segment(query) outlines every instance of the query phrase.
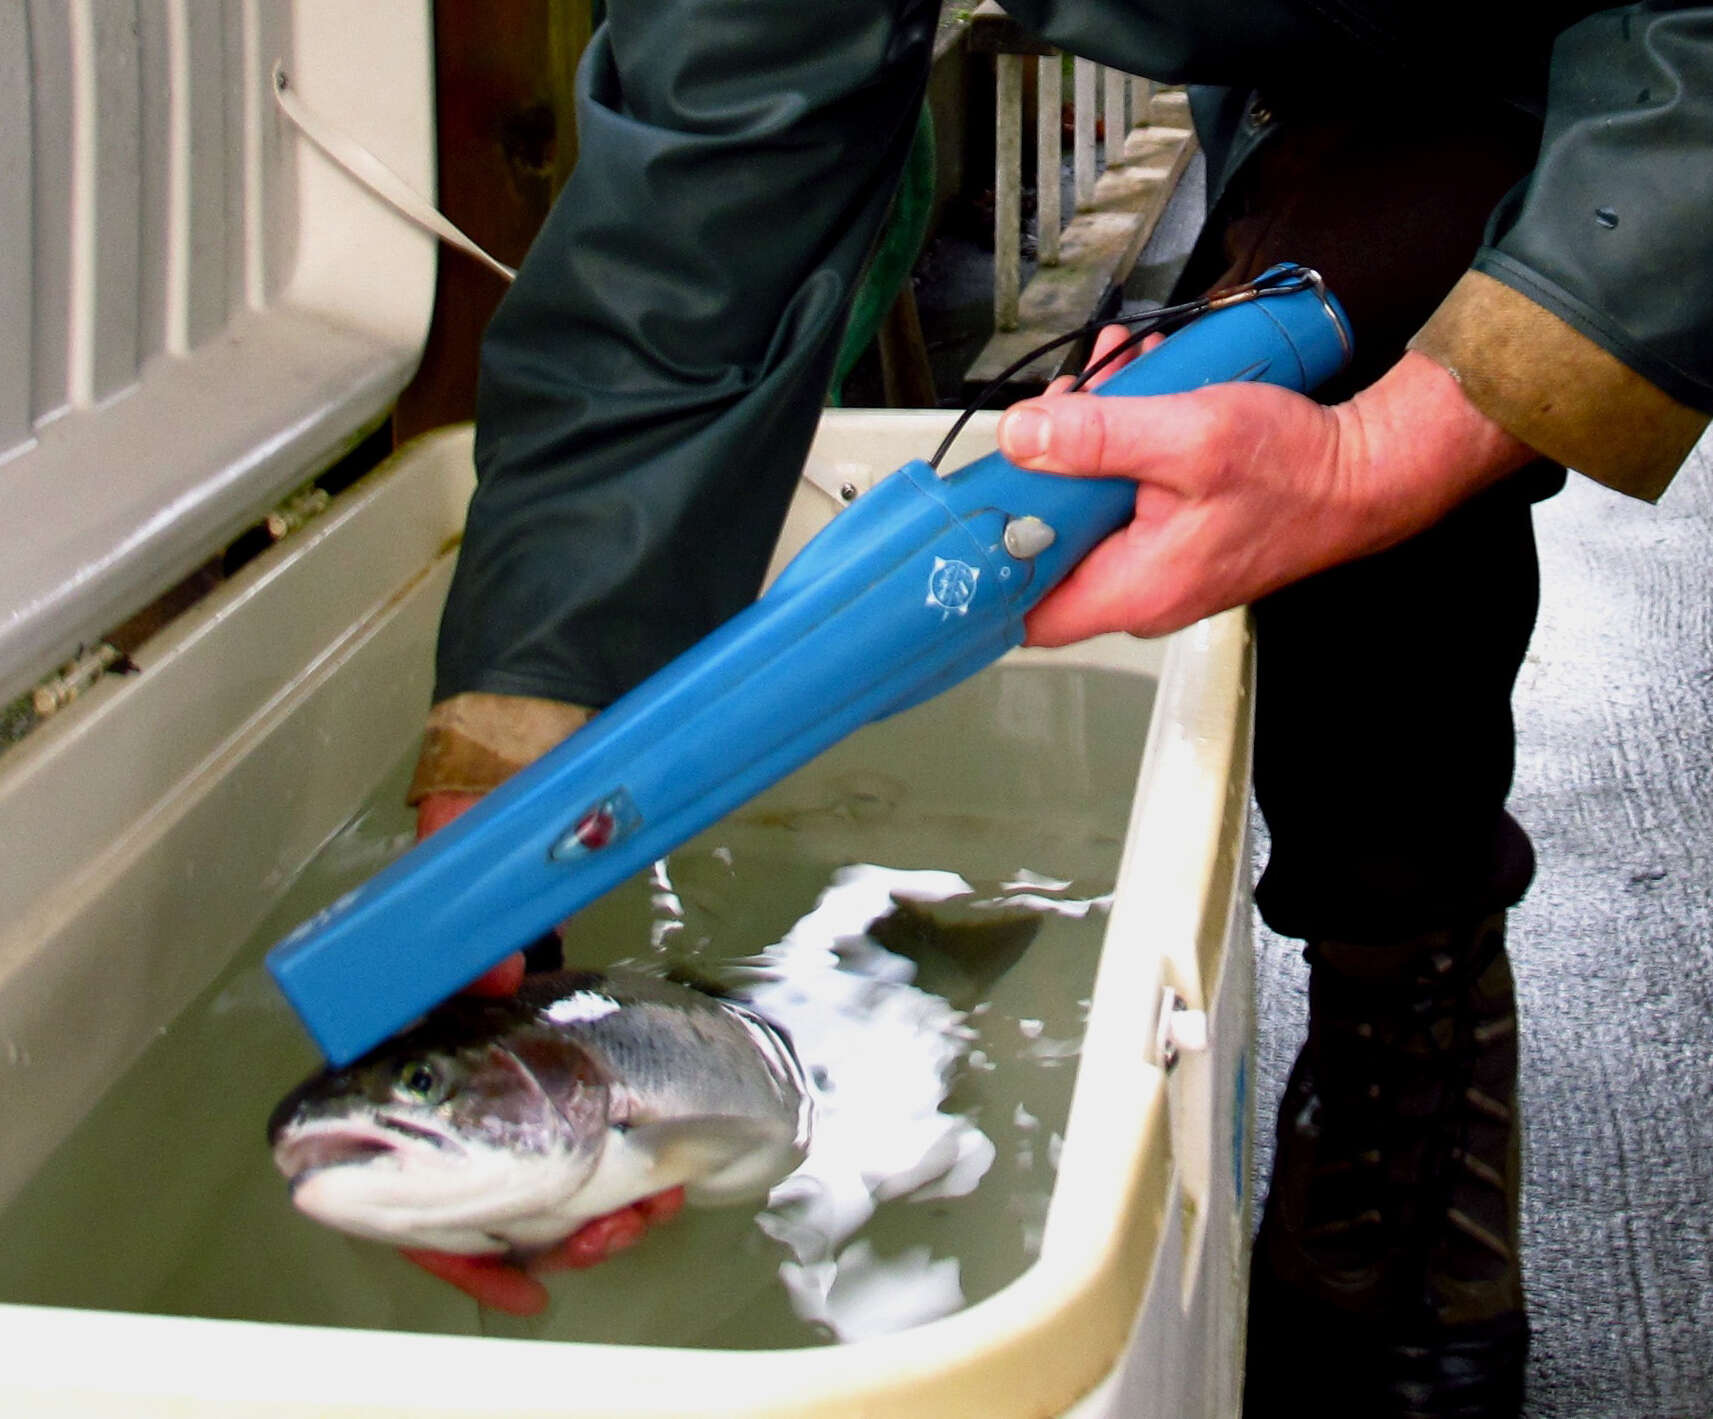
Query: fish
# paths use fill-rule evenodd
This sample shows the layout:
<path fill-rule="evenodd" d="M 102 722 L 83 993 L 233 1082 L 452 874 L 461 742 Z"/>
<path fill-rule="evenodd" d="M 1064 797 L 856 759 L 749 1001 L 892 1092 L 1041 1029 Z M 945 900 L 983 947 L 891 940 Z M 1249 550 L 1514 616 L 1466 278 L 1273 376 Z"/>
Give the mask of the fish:
<path fill-rule="evenodd" d="M 603 973 L 566 969 L 528 976 L 514 997 L 457 997 L 347 1067 L 320 1071 L 286 1094 L 268 1120 L 268 1141 L 298 1211 L 341 1232 L 393 1245 L 455 1254 L 529 1257 L 555 1245 L 590 1220 L 679 1185 L 692 1205 L 721 1205 L 763 1196 L 805 1158 L 813 1130 L 814 1098 L 787 1032 L 743 1004 L 673 980 L 616 968 Z"/>
<path fill-rule="evenodd" d="M 989 996 L 999 979 L 1019 961 L 1042 927 L 1042 913 L 993 901 L 971 903 L 963 899 L 920 901 L 895 893 L 891 896 L 889 910 L 868 924 L 865 935 L 888 950 L 916 964 L 913 984 L 965 1010 Z"/>

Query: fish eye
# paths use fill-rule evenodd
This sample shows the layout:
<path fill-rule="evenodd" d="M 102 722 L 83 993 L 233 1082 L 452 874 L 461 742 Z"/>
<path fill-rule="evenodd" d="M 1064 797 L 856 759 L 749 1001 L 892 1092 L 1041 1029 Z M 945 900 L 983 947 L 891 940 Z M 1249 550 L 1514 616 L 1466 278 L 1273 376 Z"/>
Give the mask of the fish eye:
<path fill-rule="evenodd" d="M 438 1071 L 427 1060 L 416 1059 L 404 1062 L 395 1075 L 393 1089 L 395 1096 L 403 1100 L 414 1102 L 425 1102 L 433 1100 L 440 1091 L 442 1081 Z"/>

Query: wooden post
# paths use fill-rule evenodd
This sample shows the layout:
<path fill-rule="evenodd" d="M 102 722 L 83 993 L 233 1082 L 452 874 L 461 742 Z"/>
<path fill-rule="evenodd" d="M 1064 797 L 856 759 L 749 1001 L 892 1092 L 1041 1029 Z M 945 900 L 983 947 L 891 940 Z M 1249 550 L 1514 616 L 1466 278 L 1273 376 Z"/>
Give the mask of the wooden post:
<path fill-rule="evenodd" d="M 1131 108 L 1133 124 L 1138 127 L 1148 126 L 1152 121 L 1151 112 L 1154 82 L 1144 77 L 1132 76 L 1131 81 Z"/>
<path fill-rule="evenodd" d="M 576 159 L 572 90 L 574 69 L 590 34 L 591 0 L 437 0 L 434 5 L 439 205 L 451 220 L 502 261 L 515 266 L 522 259 Z M 474 415 L 479 339 L 506 288 L 503 280 L 463 254 L 442 248 L 439 257 L 434 314 L 426 347 L 415 379 L 400 397 L 394 416 L 394 437 L 401 442 L 417 434 Z"/>
<path fill-rule="evenodd" d="M 1104 90 L 1103 107 L 1106 166 L 1112 168 L 1121 165 L 1124 160 L 1125 142 L 1130 127 L 1126 107 L 1128 77 L 1120 70 L 1108 67 L 1104 72 Z"/>
<path fill-rule="evenodd" d="M 1096 177 L 1096 148 L 1095 133 L 1099 66 L 1091 61 L 1077 58 L 1074 67 L 1074 115 L 1073 156 L 1075 199 L 1078 210 L 1085 211 L 1093 206 Z"/>
<path fill-rule="evenodd" d="M 1060 258 L 1063 61 L 1058 53 L 1039 56 L 1037 60 L 1037 248 L 1039 263 L 1044 266 L 1056 266 Z"/>
<path fill-rule="evenodd" d="M 994 231 L 995 273 L 994 311 L 997 330 L 1016 329 L 1021 278 L 1020 260 L 1022 97 L 1022 57 L 1014 54 L 996 55 L 996 171 Z"/>

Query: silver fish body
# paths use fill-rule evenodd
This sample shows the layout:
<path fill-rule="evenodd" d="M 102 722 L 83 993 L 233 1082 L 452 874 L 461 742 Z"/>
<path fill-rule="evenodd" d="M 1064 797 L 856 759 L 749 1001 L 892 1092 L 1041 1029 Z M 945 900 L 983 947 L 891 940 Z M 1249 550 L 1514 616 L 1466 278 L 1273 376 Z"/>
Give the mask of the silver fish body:
<path fill-rule="evenodd" d="M 390 1243 L 456 1253 L 526 1253 L 550 1246 L 595 1217 L 680 1184 L 694 1203 L 717 1203 L 759 1196 L 798 1166 L 808 1146 L 812 1110 L 809 1091 L 787 1036 L 745 1007 L 663 979 L 617 972 L 561 972 L 529 977 L 517 996 L 496 1000 L 460 996 L 347 1068 L 322 1071 L 284 1098 L 269 1121 L 269 1143 L 300 1211 L 344 1232 Z"/>

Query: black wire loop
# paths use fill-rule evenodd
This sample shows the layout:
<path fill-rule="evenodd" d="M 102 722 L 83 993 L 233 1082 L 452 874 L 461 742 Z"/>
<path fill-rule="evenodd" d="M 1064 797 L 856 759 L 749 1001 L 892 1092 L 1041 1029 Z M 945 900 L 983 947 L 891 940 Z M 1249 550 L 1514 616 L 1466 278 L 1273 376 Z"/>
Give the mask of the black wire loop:
<path fill-rule="evenodd" d="M 1092 321 L 1040 345 L 1018 358 L 982 389 L 954 423 L 927 463 L 938 471 L 942 459 L 973 416 L 985 407 L 1012 377 L 1042 355 L 1091 336 L 1109 325 L 1124 325 L 1133 331 L 1122 343 L 1077 374 L 1068 392 L 1083 390 L 1093 378 L 1153 333 L 1170 326 L 1176 329 L 1207 312 L 1261 298 L 1289 294 L 1321 283 L 1318 274 L 1304 266 L 1285 266 L 1271 270 L 1253 281 L 1212 292 L 1188 302 L 1154 308 L 1131 316 Z"/>

